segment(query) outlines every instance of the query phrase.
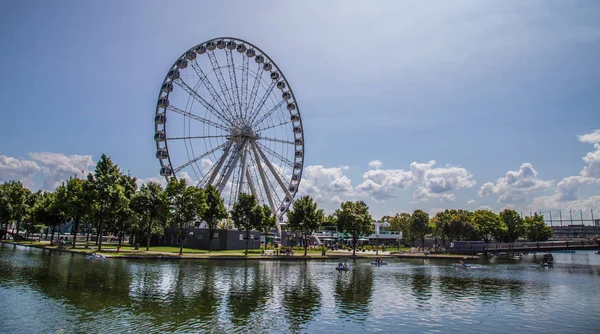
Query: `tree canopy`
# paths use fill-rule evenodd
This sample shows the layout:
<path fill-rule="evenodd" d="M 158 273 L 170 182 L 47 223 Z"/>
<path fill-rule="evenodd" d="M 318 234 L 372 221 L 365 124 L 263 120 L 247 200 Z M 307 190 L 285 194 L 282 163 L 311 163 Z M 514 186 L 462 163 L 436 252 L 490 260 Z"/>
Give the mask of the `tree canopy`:
<path fill-rule="evenodd" d="M 304 252 L 304 256 L 306 256 L 309 241 L 312 235 L 320 226 L 324 217 L 323 209 L 318 209 L 317 204 L 310 196 L 304 196 L 294 202 L 292 210 L 288 212 L 288 225 L 291 230 L 299 234 L 303 240 Z"/>
<path fill-rule="evenodd" d="M 365 202 L 361 201 L 351 202 L 353 201 L 342 202 L 340 209 L 336 209 L 336 213 L 338 230 L 351 236 L 353 243 L 352 242 L 353 250 L 353 254 L 355 256 L 358 239 L 368 235 L 372 232 L 372 222 L 373 220 L 369 212 L 369 209 Z"/>

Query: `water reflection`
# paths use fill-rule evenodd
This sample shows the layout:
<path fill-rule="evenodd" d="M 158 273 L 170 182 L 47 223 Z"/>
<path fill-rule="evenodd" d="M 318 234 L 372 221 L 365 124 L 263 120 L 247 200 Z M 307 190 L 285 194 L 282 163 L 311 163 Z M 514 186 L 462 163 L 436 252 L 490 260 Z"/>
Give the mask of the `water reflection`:
<path fill-rule="evenodd" d="M 373 271 L 370 266 L 360 265 L 354 265 L 350 271 L 346 272 L 339 272 L 335 281 L 334 296 L 338 305 L 338 309 L 341 313 L 348 314 L 352 314 L 362 320 L 367 317 L 372 296 L 373 288 Z"/>
<path fill-rule="evenodd" d="M 3 316 L 1 332 L 41 332 L 66 331 L 76 327 L 77 331 L 156 332 L 295 332 L 347 331 L 352 332 L 387 331 L 399 325 L 408 332 L 464 330 L 485 331 L 491 328 L 503 328 L 507 331 L 548 332 L 589 332 L 600 325 L 597 289 L 600 272 L 600 255 L 557 254 L 555 267 L 548 270 L 542 269 L 532 256 L 516 263 L 501 259 L 473 261 L 473 267 L 466 269 L 453 268 L 450 261 L 430 260 L 399 260 L 382 267 L 372 267 L 367 261 L 357 261 L 348 272 L 334 272 L 332 262 L 224 261 L 141 261 L 109 259 L 104 261 L 86 260 L 79 255 L 0 245 L 0 312 Z M 14 312 L 15 307 L 29 312 Z"/>
<path fill-rule="evenodd" d="M 321 305 L 321 292 L 314 283 L 308 268 L 307 262 L 294 266 L 289 266 L 285 276 L 287 281 L 283 291 L 283 304 L 290 326 L 291 332 L 298 332 L 304 324 L 308 323 L 315 316 Z"/>

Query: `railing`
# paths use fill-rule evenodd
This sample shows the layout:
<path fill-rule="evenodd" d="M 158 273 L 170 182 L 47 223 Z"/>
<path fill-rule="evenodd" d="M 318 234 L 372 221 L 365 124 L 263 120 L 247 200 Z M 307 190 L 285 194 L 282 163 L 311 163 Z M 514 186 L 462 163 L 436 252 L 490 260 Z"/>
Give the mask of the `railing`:
<path fill-rule="evenodd" d="M 495 252 L 530 251 L 543 251 L 575 249 L 586 250 L 600 249 L 600 245 L 591 240 L 572 241 L 558 241 L 536 242 L 495 243 L 467 242 L 462 242 L 454 244 L 454 247 L 450 247 L 449 252 L 454 253 Z"/>

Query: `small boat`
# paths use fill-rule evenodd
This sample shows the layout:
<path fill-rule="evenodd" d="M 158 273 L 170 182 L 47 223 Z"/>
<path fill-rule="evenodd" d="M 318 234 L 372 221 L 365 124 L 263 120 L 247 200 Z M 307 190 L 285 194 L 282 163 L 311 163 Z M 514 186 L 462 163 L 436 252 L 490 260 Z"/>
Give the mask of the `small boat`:
<path fill-rule="evenodd" d="M 553 267 L 553 266 L 552 262 L 545 262 L 543 261 L 540 263 L 541 267 Z"/>
<path fill-rule="evenodd" d="M 594 253 L 600 255 L 600 251 L 598 251 L 596 252 Z"/>
<path fill-rule="evenodd" d="M 371 262 L 371 265 L 377 265 L 377 266 L 381 265 L 385 265 L 389 264 L 385 261 L 380 261 L 382 262 Z"/>
<path fill-rule="evenodd" d="M 335 270 L 340 271 L 348 271 L 349 269 L 349 267 L 339 267 L 339 266 L 335 268 Z"/>
<path fill-rule="evenodd" d="M 522 254 L 518 253 L 514 255 L 513 258 L 514 259 L 518 260 L 522 259 Z"/>
<path fill-rule="evenodd" d="M 107 258 L 104 255 L 100 254 L 88 254 L 90 255 L 86 255 L 85 258 L 88 259 L 98 260 L 99 259 L 101 260 Z"/>
<path fill-rule="evenodd" d="M 462 263 L 463 264 L 459 263 L 455 263 L 454 262 L 453 267 L 458 267 L 467 268 L 472 266 L 470 264 Z"/>

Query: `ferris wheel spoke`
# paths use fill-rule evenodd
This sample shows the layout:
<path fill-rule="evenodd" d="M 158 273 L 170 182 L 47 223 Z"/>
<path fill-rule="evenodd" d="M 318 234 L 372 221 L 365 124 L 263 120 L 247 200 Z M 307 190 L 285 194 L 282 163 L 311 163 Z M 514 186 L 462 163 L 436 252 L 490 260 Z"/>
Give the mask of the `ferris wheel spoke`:
<path fill-rule="evenodd" d="M 246 106 L 244 117 L 249 117 L 250 113 L 253 108 L 256 97 L 258 95 L 258 91 L 260 84 L 261 75 L 261 71 L 262 69 L 260 64 L 258 64 L 258 67 L 256 73 L 255 78 L 249 100 Z"/>
<path fill-rule="evenodd" d="M 250 145 L 254 154 L 255 160 L 259 173 L 265 193 L 267 197 L 268 202 L 273 212 L 276 212 L 275 206 L 273 200 L 269 187 L 269 184 L 267 180 L 266 174 L 263 168 L 262 167 L 258 153 L 255 145 L 251 142 Z M 281 233 L 281 229 L 278 222 L 277 223 L 277 228 L 279 233 Z"/>
<path fill-rule="evenodd" d="M 274 88 L 277 82 L 273 80 L 269 86 L 261 99 L 258 104 L 251 114 L 250 123 L 253 123 L 256 117 L 257 117 L 264 105 Z"/>
<path fill-rule="evenodd" d="M 270 110 L 263 115 L 258 121 L 254 122 L 253 126 L 255 126 L 255 127 L 259 125 L 265 120 L 269 117 L 276 111 L 284 105 L 286 101 L 284 100 L 282 100 L 275 106 Z"/>
<path fill-rule="evenodd" d="M 243 145 L 243 151 L 241 165 L 241 170 L 240 170 L 238 186 L 237 195 L 238 195 L 243 192 L 244 180 L 246 176 L 247 166 L 247 154 L 248 150 L 247 149 L 247 145 Z"/>
<path fill-rule="evenodd" d="M 278 124 L 274 124 L 269 126 L 254 130 L 256 131 L 254 132 L 259 132 L 265 130 L 274 128 L 285 125 L 290 123 L 292 121 L 286 121 Z"/>
<path fill-rule="evenodd" d="M 232 100 L 231 93 L 226 84 L 222 71 L 214 54 L 214 52 L 207 52 L 211 65 L 216 76 L 221 90 L 221 94 L 225 97 L 230 117 L 235 118 L 231 111 L 231 107 L 235 110 L 235 106 Z"/>
<path fill-rule="evenodd" d="M 181 115 L 204 123 L 216 127 L 225 131 L 230 131 L 230 129 L 222 125 L 201 117 L 190 112 L 185 111 L 179 108 L 169 105 L 167 108 L 167 110 L 177 113 Z"/>
<path fill-rule="evenodd" d="M 259 140 L 264 140 L 281 143 L 295 145 L 295 143 L 291 141 L 284 140 L 272 138 L 266 137 L 260 137 L 256 139 Z"/>
<path fill-rule="evenodd" d="M 293 198 L 290 193 L 279 174 L 268 159 L 267 158 L 265 154 L 260 147 L 260 145 L 254 145 L 265 163 L 269 169 L 279 185 L 284 191 L 286 195 L 290 200 L 293 205 Z"/>
<path fill-rule="evenodd" d="M 216 138 L 227 138 L 231 136 L 229 135 L 207 135 L 205 136 L 195 136 L 175 137 L 168 137 L 165 139 L 170 140 L 178 140 L 193 139 L 197 139 Z"/>
<path fill-rule="evenodd" d="M 206 157 L 207 156 L 231 143 L 232 142 L 228 141 L 226 142 L 199 156 L 194 158 L 193 159 L 174 169 L 174 173 L 177 173 L 194 163 Z"/>
<path fill-rule="evenodd" d="M 215 116 L 225 123 L 231 126 L 233 125 L 231 121 L 217 110 L 207 101 L 203 98 L 194 90 L 181 79 L 174 80 L 174 82 L 183 89 L 208 110 L 212 112 Z"/>
<path fill-rule="evenodd" d="M 221 97 L 217 92 L 212 84 L 206 75 L 202 70 L 195 59 L 191 64 L 191 66 L 199 77 L 200 80 L 207 89 L 212 97 L 220 107 L 222 114 L 229 110 L 228 109 L 225 103 Z M 221 114 L 223 117 L 225 115 Z"/>
<path fill-rule="evenodd" d="M 274 156 L 280 160 L 280 161 L 285 163 L 291 167 L 293 168 L 294 164 L 289 160 L 278 153 L 269 148 L 262 144 L 258 142 L 255 142 L 257 146 L 259 149 L 260 150 L 260 147 L 264 148 L 268 153 Z M 260 151 L 261 153 L 262 151 L 262 150 Z"/>
<path fill-rule="evenodd" d="M 241 90 L 240 111 L 244 114 L 247 103 L 248 76 L 249 58 L 244 53 L 243 57 L 242 68 L 242 81 Z"/>
<path fill-rule="evenodd" d="M 232 51 L 226 48 L 226 58 L 228 66 L 229 75 L 234 105 L 234 110 L 236 110 L 236 115 L 241 118 L 241 109 L 239 91 L 239 87 L 238 87 L 236 74 Z"/>

